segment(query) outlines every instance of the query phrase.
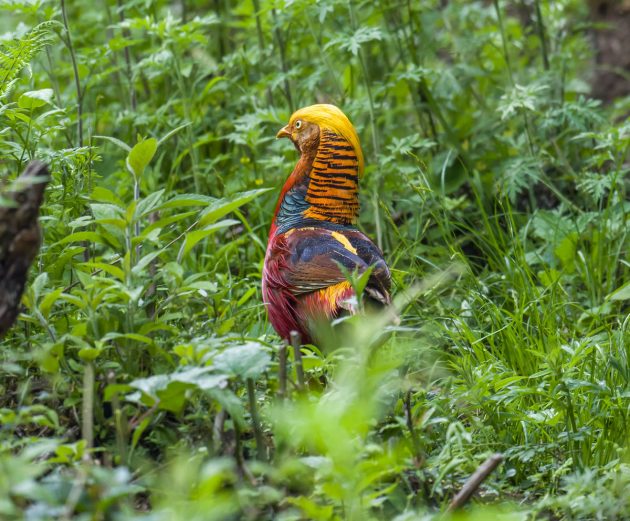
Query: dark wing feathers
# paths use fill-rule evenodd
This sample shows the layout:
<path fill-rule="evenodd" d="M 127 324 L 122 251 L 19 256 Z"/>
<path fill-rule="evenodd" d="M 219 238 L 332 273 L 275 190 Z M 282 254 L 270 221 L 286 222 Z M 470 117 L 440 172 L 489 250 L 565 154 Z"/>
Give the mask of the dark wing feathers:
<path fill-rule="evenodd" d="M 358 269 L 360 273 L 373 264 L 374 268 L 365 291 L 368 296 L 385 304 L 389 303 L 390 273 L 380 251 L 364 234 L 355 230 L 332 231 L 324 228 L 297 228 L 287 235 L 287 250 L 291 252 L 288 268 L 284 274 L 285 279 L 293 294 L 298 295 L 320 290 L 347 280 L 339 265 L 351 272 Z"/>

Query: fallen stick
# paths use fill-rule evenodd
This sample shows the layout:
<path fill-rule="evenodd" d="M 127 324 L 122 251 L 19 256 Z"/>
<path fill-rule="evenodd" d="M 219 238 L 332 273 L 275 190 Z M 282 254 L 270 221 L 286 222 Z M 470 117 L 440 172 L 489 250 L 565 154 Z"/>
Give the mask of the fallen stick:
<path fill-rule="evenodd" d="M 453 499 L 450 503 L 447 509 L 447 512 L 452 512 L 460 508 L 467 503 L 470 498 L 477 490 L 482 483 L 496 468 L 503 460 L 503 455 L 499 453 L 495 453 L 484 461 L 466 482 L 458 494 Z"/>

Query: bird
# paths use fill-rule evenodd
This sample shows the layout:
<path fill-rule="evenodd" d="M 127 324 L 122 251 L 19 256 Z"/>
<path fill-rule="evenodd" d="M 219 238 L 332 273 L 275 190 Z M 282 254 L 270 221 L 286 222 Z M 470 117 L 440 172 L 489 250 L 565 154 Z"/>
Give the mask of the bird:
<path fill-rule="evenodd" d="M 359 209 L 359 182 L 364 170 L 364 159 L 358 134 L 351 122 L 339 108 L 330 104 L 316 104 L 299 109 L 292 114 L 287 125 L 278 131 L 276 138 L 288 138 L 299 153 L 299 159 L 281 189 L 270 228 L 262 275 L 262 295 L 270 323 L 281 338 L 290 341 L 292 330 L 298 333 L 303 344 L 317 342 L 317 325 L 322 321 L 330 322 L 344 314 L 355 314 L 358 309 L 355 291 L 346 274 L 354 272 L 360 274 L 372 269 L 363 293 L 364 301 L 372 306 L 384 307 L 390 304 L 391 275 L 382 253 L 372 240 L 357 228 Z"/>

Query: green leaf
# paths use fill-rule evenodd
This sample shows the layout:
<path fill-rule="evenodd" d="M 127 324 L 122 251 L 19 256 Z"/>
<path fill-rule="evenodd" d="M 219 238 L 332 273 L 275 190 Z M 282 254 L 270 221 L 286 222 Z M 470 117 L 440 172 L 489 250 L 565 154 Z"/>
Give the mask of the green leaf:
<path fill-rule="evenodd" d="M 108 203 L 113 205 L 122 210 L 125 206 L 121 199 L 111 191 L 105 188 L 101 187 L 95 187 L 90 196 L 91 199 L 100 203 Z"/>
<path fill-rule="evenodd" d="M 47 294 L 41 301 L 39 305 L 39 309 L 44 318 L 48 318 L 51 309 L 54 303 L 58 300 L 60 296 L 63 292 L 63 287 L 58 287 L 53 291 Z"/>
<path fill-rule="evenodd" d="M 93 138 L 105 140 L 110 142 L 128 152 L 131 152 L 132 148 L 128 145 L 122 141 L 116 138 L 110 136 L 94 135 Z"/>
<path fill-rule="evenodd" d="M 167 217 L 162 218 L 146 227 L 142 232 L 137 238 L 142 238 L 157 229 L 159 230 L 171 224 L 192 216 L 198 212 L 196 211 L 189 211 Z"/>
<path fill-rule="evenodd" d="M 36 277 L 31 286 L 31 290 L 32 290 L 36 301 L 37 301 L 42 291 L 46 286 L 48 282 L 49 278 L 48 273 L 44 272 Z"/>
<path fill-rule="evenodd" d="M 361 296 L 364 290 L 375 267 L 374 265 L 371 265 L 362 273 L 354 280 L 352 284 L 355 290 L 357 296 Z"/>
<path fill-rule="evenodd" d="M 103 350 L 95 347 L 85 347 L 80 349 L 78 355 L 82 360 L 87 361 L 94 361 L 101 353 Z"/>
<path fill-rule="evenodd" d="M 208 81 L 203 90 L 201 96 L 202 98 L 208 94 L 214 87 L 217 84 L 222 81 L 226 80 L 228 79 L 224 76 L 216 76 L 214 77 Z"/>
<path fill-rule="evenodd" d="M 238 221 L 227 219 L 208 226 L 202 230 L 196 230 L 188 233 L 182 246 L 178 255 L 177 262 L 181 262 L 183 258 L 187 255 L 194 246 L 202 240 L 215 232 L 219 229 L 238 224 Z"/>
<path fill-rule="evenodd" d="M 120 36 L 116 36 L 108 40 L 109 48 L 113 51 L 119 51 L 131 46 L 143 43 L 144 40 L 140 39 L 131 39 L 124 37 Z"/>
<path fill-rule="evenodd" d="M 115 339 L 124 338 L 150 345 L 154 343 L 153 339 L 149 337 L 135 333 L 124 333 L 110 332 L 102 337 L 102 341 L 105 341 Z"/>
<path fill-rule="evenodd" d="M 554 250 L 555 254 L 561 262 L 562 266 L 566 268 L 568 272 L 572 272 L 575 267 L 575 260 L 577 253 L 577 244 L 578 236 L 577 232 L 571 232 L 561 240 Z"/>
<path fill-rule="evenodd" d="M 630 299 L 630 281 L 620 287 L 616 290 L 609 294 L 607 298 L 614 301 L 621 301 Z"/>
<path fill-rule="evenodd" d="M 193 123 L 190 122 L 183 124 L 170 131 L 159 140 L 158 145 L 159 146 L 175 134 L 181 130 L 191 125 Z"/>
<path fill-rule="evenodd" d="M 249 202 L 259 196 L 271 190 L 272 189 L 266 188 L 264 189 L 258 189 L 236 194 L 228 198 L 217 200 L 212 204 L 202 213 L 200 221 L 200 227 L 214 222 L 243 205 Z"/>
<path fill-rule="evenodd" d="M 114 396 L 124 393 L 127 393 L 133 390 L 133 387 L 127 384 L 119 384 L 113 383 L 115 384 L 110 384 L 106 386 L 104 391 L 103 398 L 104 401 L 111 401 Z"/>
<path fill-rule="evenodd" d="M 21 95 L 18 101 L 18 107 L 28 109 L 32 110 L 51 103 L 54 93 L 52 89 L 41 89 L 39 90 L 27 92 Z"/>
<path fill-rule="evenodd" d="M 99 262 L 86 262 L 79 265 L 81 267 L 85 267 L 100 270 L 113 276 L 122 282 L 126 281 L 125 280 L 125 275 L 123 270 L 117 266 L 110 264 L 103 263 Z"/>
<path fill-rule="evenodd" d="M 138 201 L 135 211 L 134 220 L 138 220 L 138 219 L 155 210 L 165 190 L 163 189 L 157 191 Z"/>
<path fill-rule="evenodd" d="M 181 208 L 191 206 L 207 206 L 217 201 L 217 199 L 209 196 L 194 194 L 180 194 L 170 199 L 158 207 L 157 210 L 160 210 L 170 208 Z"/>
<path fill-rule="evenodd" d="M 155 138 L 141 139 L 130 151 L 126 159 L 127 166 L 131 173 L 136 177 L 140 176 L 153 158 L 157 150 L 158 143 Z"/>
<path fill-rule="evenodd" d="M 134 380 L 129 386 L 137 389 L 150 399 L 149 403 L 159 403 L 158 408 L 178 413 L 184 407 L 187 390 L 195 388 L 203 391 L 213 389 L 223 388 L 227 383 L 227 376 L 219 374 L 212 374 L 212 367 L 194 367 L 167 375 L 157 375 L 146 378 Z"/>
<path fill-rule="evenodd" d="M 135 266 L 133 267 L 132 272 L 135 276 L 141 274 L 144 269 L 156 258 L 166 250 L 162 249 L 150 253 L 141 258 Z"/>
<path fill-rule="evenodd" d="M 101 234 L 94 232 L 89 232 L 86 231 L 82 232 L 78 232 L 68 235 L 56 243 L 59 244 L 64 244 L 74 242 L 78 242 L 87 241 L 95 243 L 103 244 L 107 244 L 107 242 Z"/>
<path fill-rule="evenodd" d="M 320 505 L 315 501 L 304 496 L 298 496 L 296 497 L 289 497 L 286 499 L 286 503 L 294 505 L 300 509 L 306 518 L 315 521 L 325 521 L 333 519 L 334 511 L 332 505 Z"/>
<path fill-rule="evenodd" d="M 150 423 L 152 418 L 148 416 L 137 426 L 133 433 L 132 438 L 131 450 L 133 451 L 136 447 L 142 435 Z"/>
<path fill-rule="evenodd" d="M 245 379 L 258 377 L 262 372 L 266 370 L 272 360 L 267 348 L 258 343 L 253 342 L 249 342 L 245 344 L 229 347 L 213 357 L 213 366 L 217 371 Z"/>
<path fill-rule="evenodd" d="M 238 300 L 237 305 L 239 307 L 243 305 L 255 294 L 257 290 L 257 286 L 251 286 L 245 293 L 242 297 Z"/>

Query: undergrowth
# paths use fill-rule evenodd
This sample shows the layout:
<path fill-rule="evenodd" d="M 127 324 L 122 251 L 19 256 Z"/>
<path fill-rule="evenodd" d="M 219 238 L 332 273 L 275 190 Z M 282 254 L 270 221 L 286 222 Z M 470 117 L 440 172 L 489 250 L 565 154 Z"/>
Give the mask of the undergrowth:
<path fill-rule="evenodd" d="M 49 162 L 52 177 L 40 219 L 45 237 L 24 296 L 21 317 L 0 345 L 0 519 L 356 519 L 437 519 L 476 468 L 494 452 L 505 458 L 459 517 L 464 519 L 626 519 L 630 516 L 628 447 L 630 404 L 627 157 L 630 134 L 625 99 L 606 107 L 588 96 L 592 56 L 587 9 L 576 0 L 516 2 L 213 1 L 52 2 L 4 2 L 0 54 L 0 145 L 3 178 L 12 180 L 34 157 Z M 401 325 L 388 326 L 387 317 L 352 318 L 338 349 L 323 345 L 285 349 L 269 325 L 261 302 L 260 279 L 268 229 L 278 191 L 296 160 L 295 152 L 273 138 L 294 109 L 322 100 L 341 106 L 359 130 L 367 165 L 362 185 L 361 227 L 382 247 L 392 271 Z M 281 357 L 288 356 L 288 379 L 281 377 Z"/>

